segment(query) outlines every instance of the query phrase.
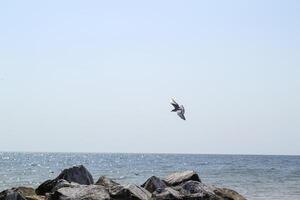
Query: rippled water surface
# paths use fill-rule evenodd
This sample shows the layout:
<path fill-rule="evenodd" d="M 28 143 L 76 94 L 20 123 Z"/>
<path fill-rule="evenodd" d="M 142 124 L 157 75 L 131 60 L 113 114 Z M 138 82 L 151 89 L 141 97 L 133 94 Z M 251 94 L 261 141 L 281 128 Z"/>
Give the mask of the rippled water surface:
<path fill-rule="evenodd" d="M 116 180 L 121 183 L 136 183 L 141 184 L 149 177 L 153 175 L 163 177 L 172 172 L 191 169 L 197 171 L 203 182 L 215 185 L 234 189 L 245 196 L 249 199 L 258 200 L 280 200 L 284 199 L 295 200 L 300 200 L 300 156 L 265 156 L 243 155 L 190 155 L 168 154 L 103 154 L 81 153 L 20 153 L 0 152 L 0 191 L 15 186 L 36 186 L 47 179 L 56 177 L 62 169 L 75 165 L 82 164 L 91 172 L 95 180 L 102 175 L 106 175 Z"/>

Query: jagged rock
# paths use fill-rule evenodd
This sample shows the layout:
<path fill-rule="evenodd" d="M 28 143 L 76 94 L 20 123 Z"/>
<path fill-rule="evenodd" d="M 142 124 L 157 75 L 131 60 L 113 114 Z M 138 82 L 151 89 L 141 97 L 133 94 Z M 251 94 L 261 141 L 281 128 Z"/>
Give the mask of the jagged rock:
<path fill-rule="evenodd" d="M 78 183 L 71 183 L 63 179 L 54 179 L 52 180 L 48 180 L 43 183 L 35 190 L 36 194 L 41 195 L 45 195 L 47 193 L 54 192 L 59 189 L 63 187 L 70 187 L 76 185 L 78 185 Z"/>
<path fill-rule="evenodd" d="M 160 191 L 155 191 L 153 194 L 153 199 L 156 200 L 183 200 L 183 195 L 182 195 L 177 191 L 172 188 L 168 187 Z"/>
<path fill-rule="evenodd" d="M 117 183 L 111 179 L 105 176 L 101 176 L 95 184 L 96 185 L 101 185 L 105 187 L 107 189 L 112 188 L 112 187 L 120 185 L 121 184 Z"/>
<path fill-rule="evenodd" d="M 42 197 L 36 195 L 35 191 L 33 188 L 27 187 L 17 187 L 19 188 L 14 188 L 2 191 L 0 194 L 0 200 L 25 200 L 42 199 Z"/>
<path fill-rule="evenodd" d="M 19 193 L 17 192 L 12 189 L 7 189 L 9 190 L 5 190 L 0 193 L 0 200 L 26 200 L 24 196 L 23 196 Z"/>
<path fill-rule="evenodd" d="M 124 186 L 120 185 L 113 186 L 109 191 L 110 194 L 113 199 L 124 200 L 148 200 L 151 198 L 152 194 L 145 189 L 139 186 L 133 184 L 129 184 Z"/>
<path fill-rule="evenodd" d="M 57 184 L 61 182 L 62 179 L 69 182 L 72 182 L 80 184 L 88 185 L 93 184 L 93 178 L 89 171 L 83 166 L 81 164 L 80 166 L 76 166 L 66 169 L 63 170 L 56 178 L 52 180 L 48 180 L 41 184 L 36 190 L 36 194 L 41 195 L 45 195 L 45 194 L 53 191 L 53 188 L 55 188 Z"/>
<path fill-rule="evenodd" d="M 109 194 L 107 190 L 102 186 L 98 185 L 75 185 L 77 186 L 69 187 L 64 187 L 59 189 L 53 193 L 49 194 L 48 198 L 46 199 L 51 200 L 109 200 L 111 199 Z"/>
<path fill-rule="evenodd" d="M 157 190 L 162 190 L 167 187 L 166 183 L 162 181 L 162 180 L 155 176 L 150 177 L 144 184 L 140 185 L 147 190 L 152 193 Z"/>
<path fill-rule="evenodd" d="M 173 173 L 169 175 L 163 179 L 169 187 L 170 186 L 175 186 L 187 181 L 191 180 L 201 182 L 201 181 L 198 175 L 195 171 L 182 171 L 184 172 L 179 172 Z"/>
<path fill-rule="evenodd" d="M 184 199 L 196 199 L 215 200 L 246 200 L 245 198 L 233 190 L 225 188 L 218 188 L 214 186 L 207 185 L 200 182 L 194 181 L 188 181 L 179 185 L 174 187 L 174 189 L 181 193 L 183 196 L 184 194 Z"/>
<path fill-rule="evenodd" d="M 188 181 L 178 186 L 184 194 L 185 193 L 191 194 L 205 192 L 210 194 L 214 194 L 215 187 L 206 185 L 206 184 L 196 181 Z"/>
<path fill-rule="evenodd" d="M 37 187 L 35 191 L 36 193 L 36 194 L 40 195 L 44 195 L 49 192 L 51 192 L 51 191 L 55 186 L 57 184 L 58 180 L 54 179 L 55 180 L 47 180 L 40 185 L 39 184 L 38 189 Z"/>
<path fill-rule="evenodd" d="M 104 176 L 101 176 L 96 183 L 96 185 L 100 185 L 104 187 L 108 190 L 110 195 L 113 199 L 124 200 L 147 200 L 151 198 L 151 193 L 150 193 L 145 189 L 139 186 L 133 184 L 129 184 L 124 186 L 119 184 L 112 180 Z"/>
<path fill-rule="evenodd" d="M 18 187 L 16 188 L 12 188 L 13 191 L 14 189 L 14 191 L 19 193 L 23 196 L 25 197 L 28 196 L 36 195 L 35 190 L 33 188 L 29 187 Z"/>
<path fill-rule="evenodd" d="M 245 198 L 239 194 L 235 191 L 230 189 L 224 188 L 216 188 L 214 191 L 214 193 L 221 197 L 222 197 L 227 200 L 246 200 L 246 198 Z"/>

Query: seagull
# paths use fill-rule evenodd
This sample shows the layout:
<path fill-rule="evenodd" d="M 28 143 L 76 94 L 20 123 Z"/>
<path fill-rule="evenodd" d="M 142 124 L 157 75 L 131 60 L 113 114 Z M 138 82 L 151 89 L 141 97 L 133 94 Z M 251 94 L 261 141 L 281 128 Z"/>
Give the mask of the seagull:
<path fill-rule="evenodd" d="M 172 98 L 170 103 L 171 103 L 172 106 L 174 106 L 174 109 L 170 111 L 172 112 L 176 112 L 179 117 L 184 120 L 186 120 L 185 115 L 184 117 L 185 110 L 183 106 L 183 105 L 178 106 L 180 105 Z"/>

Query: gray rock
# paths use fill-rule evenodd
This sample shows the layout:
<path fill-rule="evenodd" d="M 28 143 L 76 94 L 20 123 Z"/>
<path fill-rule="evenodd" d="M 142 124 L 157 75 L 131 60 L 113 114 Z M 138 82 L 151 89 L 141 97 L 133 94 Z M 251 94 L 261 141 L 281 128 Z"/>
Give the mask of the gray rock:
<path fill-rule="evenodd" d="M 63 170 L 54 180 L 48 180 L 43 183 L 35 190 L 33 188 L 23 187 L 14 188 L 0 192 L 0 200 L 82 200 L 246 200 L 244 197 L 233 190 L 225 188 L 219 188 L 202 183 L 196 172 L 190 171 L 179 172 L 171 174 L 162 180 L 154 176 L 150 177 L 142 186 L 139 186 L 134 184 L 122 185 L 104 176 L 99 178 L 95 185 L 92 185 L 93 179 L 90 173 L 82 166 L 78 166 Z M 36 194 L 42 194 L 42 197 Z"/>
<path fill-rule="evenodd" d="M 5 190 L 0 193 L 0 200 L 26 200 L 24 196 L 23 196 L 19 193 L 11 189 L 7 189 L 9 190 Z"/>
<path fill-rule="evenodd" d="M 175 186 L 187 181 L 191 180 L 201 182 L 201 181 L 198 175 L 195 171 L 182 171 L 184 172 L 179 172 L 173 173 L 169 175 L 163 179 L 169 187 L 170 186 Z"/>
<path fill-rule="evenodd" d="M 185 198 L 194 199 L 198 199 L 217 200 L 222 199 L 215 194 L 214 191 L 215 188 L 211 186 L 208 186 L 200 182 L 196 181 L 188 181 L 184 183 L 183 183 L 179 186 L 174 187 L 174 189 L 180 192 Z"/>
<path fill-rule="evenodd" d="M 26 200 L 45 200 L 45 196 L 33 195 L 31 196 L 26 196 Z"/>
<path fill-rule="evenodd" d="M 41 195 L 45 195 L 45 194 L 53 191 L 53 188 L 55 188 L 57 184 L 61 182 L 61 180 L 66 180 L 64 181 L 72 182 L 80 184 L 88 185 L 93 184 L 93 179 L 91 174 L 90 173 L 84 166 L 80 165 L 81 166 L 76 166 L 66 169 L 63 170 L 56 178 L 52 180 L 48 180 L 42 183 L 36 190 L 36 194 Z"/>
<path fill-rule="evenodd" d="M 145 189 L 139 186 L 133 184 L 129 184 L 124 186 L 120 185 L 113 186 L 109 191 L 110 194 L 113 199 L 124 200 L 147 200 L 151 199 L 152 194 Z"/>
<path fill-rule="evenodd" d="M 133 184 L 123 185 L 120 184 L 104 176 L 101 176 L 96 183 L 96 185 L 100 185 L 107 189 L 108 190 L 110 195 L 113 199 L 122 200 L 146 200 L 150 199 L 152 195 L 145 189 L 139 186 Z"/>
<path fill-rule="evenodd" d="M 63 179 L 59 179 L 56 183 L 55 185 L 51 190 L 52 193 L 56 191 L 61 188 L 66 187 L 75 187 L 79 185 L 78 183 L 71 182 L 71 183 Z"/>
<path fill-rule="evenodd" d="M 158 190 L 162 190 L 166 188 L 167 187 L 166 183 L 157 177 L 155 176 L 150 177 L 144 184 L 140 185 L 147 190 L 152 193 L 153 192 Z"/>
<path fill-rule="evenodd" d="M 38 189 L 37 187 L 35 191 L 36 193 L 36 194 L 40 195 L 44 195 L 49 192 L 51 192 L 53 188 L 54 188 L 58 181 L 59 180 L 53 179 L 55 180 L 47 180 L 40 185 L 39 184 Z"/>
<path fill-rule="evenodd" d="M 102 186 L 98 185 L 75 185 L 77 186 L 69 187 L 64 187 L 59 189 L 53 193 L 49 194 L 48 199 L 49 200 L 109 200 L 111 199 L 109 194 L 107 190 Z"/>
<path fill-rule="evenodd" d="M 180 190 L 184 193 L 192 194 L 197 193 L 205 192 L 210 194 L 214 194 L 215 187 L 206 185 L 206 184 L 196 181 L 188 181 L 174 188 L 180 188 Z"/>
<path fill-rule="evenodd" d="M 247 199 L 235 191 L 230 189 L 224 188 L 215 188 L 214 193 L 223 198 L 227 200 L 245 200 Z"/>
<path fill-rule="evenodd" d="M 97 181 L 95 184 L 96 185 L 101 185 L 105 187 L 107 189 L 109 189 L 115 186 L 117 186 L 121 184 L 117 183 L 111 179 L 105 176 L 101 176 Z"/>
<path fill-rule="evenodd" d="M 176 190 L 182 195 L 185 197 L 182 199 L 194 199 L 213 200 L 246 200 L 245 198 L 233 190 L 232 190 L 225 188 L 218 188 L 214 186 L 204 184 L 200 182 L 196 181 L 188 181 L 180 185 L 173 187 Z"/>
<path fill-rule="evenodd" d="M 181 193 L 177 191 L 172 188 L 168 187 L 160 191 L 155 191 L 153 194 L 153 199 L 156 200 L 183 200 L 184 196 L 180 194 Z"/>
<path fill-rule="evenodd" d="M 0 194 L 0 200 L 26 200 L 28 196 L 29 198 L 30 196 L 32 197 L 37 196 L 34 189 L 29 187 L 17 187 L 19 188 L 14 188 L 2 191 Z"/>

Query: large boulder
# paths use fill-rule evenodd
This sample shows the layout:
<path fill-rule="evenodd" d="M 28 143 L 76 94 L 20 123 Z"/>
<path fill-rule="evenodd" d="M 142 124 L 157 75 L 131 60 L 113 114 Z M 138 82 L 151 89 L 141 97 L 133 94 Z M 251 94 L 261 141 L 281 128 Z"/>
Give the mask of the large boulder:
<path fill-rule="evenodd" d="M 65 169 L 60 173 L 56 179 L 62 179 L 66 180 L 70 182 L 74 182 L 79 184 L 88 185 L 92 184 L 94 183 L 93 178 L 89 171 L 82 165 L 78 165 L 80 166 L 76 166 L 66 169 Z"/>
<path fill-rule="evenodd" d="M 194 181 L 201 182 L 201 181 L 198 175 L 195 171 L 182 171 L 184 172 L 179 172 L 173 173 L 169 175 L 163 179 L 165 183 L 169 186 L 176 186 L 180 184 L 190 180 Z"/>
<path fill-rule="evenodd" d="M 129 184 L 124 186 L 120 185 L 113 186 L 109 191 L 110 194 L 113 199 L 122 200 L 147 200 L 151 199 L 152 194 L 145 189 L 139 186 L 133 184 Z"/>
<path fill-rule="evenodd" d="M 144 184 L 141 185 L 141 186 L 150 192 L 153 193 L 153 192 L 158 190 L 161 191 L 167 187 L 166 183 L 157 177 L 155 176 L 150 177 Z"/>
<path fill-rule="evenodd" d="M 66 169 L 63 170 L 56 178 L 52 180 L 48 180 L 44 182 L 36 189 L 36 193 L 39 195 L 45 195 L 46 193 L 53 192 L 53 188 L 54 188 L 60 183 L 64 180 L 68 182 L 70 182 L 87 185 L 93 184 L 93 178 L 89 171 L 83 166 L 81 164 L 80 166 L 76 166 Z"/>
<path fill-rule="evenodd" d="M 109 194 L 107 190 L 102 186 L 98 185 L 75 185 L 77 186 L 69 187 L 64 187 L 59 189 L 53 193 L 49 194 L 47 200 L 109 200 L 111 199 Z"/>

